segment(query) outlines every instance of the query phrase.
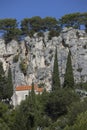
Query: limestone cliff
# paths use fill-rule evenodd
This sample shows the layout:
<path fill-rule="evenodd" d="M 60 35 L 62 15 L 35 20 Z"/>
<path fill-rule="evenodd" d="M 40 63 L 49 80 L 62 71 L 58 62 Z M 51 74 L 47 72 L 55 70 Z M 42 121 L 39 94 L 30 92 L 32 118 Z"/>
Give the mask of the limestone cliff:
<path fill-rule="evenodd" d="M 12 72 L 14 87 L 20 85 L 31 85 L 32 81 L 36 84 L 42 84 L 44 83 L 47 89 L 50 90 L 51 88 L 51 82 L 53 67 L 54 57 L 55 51 L 55 47 L 57 47 L 58 51 L 58 60 L 59 70 L 60 74 L 61 84 L 63 83 L 66 65 L 67 56 L 70 48 L 72 56 L 72 63 L 75 81 L 76 82 L 80 82 L 81 79 L 83 82 L 87 81 L 87 35 L 84 30 L 80 30 L 69 28 L 70 29 L 65 28 L 58 37 L 53 37 L 52 40 L 48 40 L 48 32 L 44 33 L 44 38 L 36 36 L 38 35 L 36 33 L 33 38 L 31 38 L 28 36 L 23 39 L 20 43 L 14 40 L 13 40 L 9 43 L 6 45 L 5 46 L 5 41 L 2 39 L 0 39 L 0 61 L 3 62 L 3 67 L 6 73 L 7 73 L 8 67 L 10 66 L 12 70 Z M 21 63 L 23 63 L 26 70 L 26 74 L 25 74 L 21 71 L 20 66 Z M 17 59 L 15 62 L 14 58 L 18 58 Z"/>

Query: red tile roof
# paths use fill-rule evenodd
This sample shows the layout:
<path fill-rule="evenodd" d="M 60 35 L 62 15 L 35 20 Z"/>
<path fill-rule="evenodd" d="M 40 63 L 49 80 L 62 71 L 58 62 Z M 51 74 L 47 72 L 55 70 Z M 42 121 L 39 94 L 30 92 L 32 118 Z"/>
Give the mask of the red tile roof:
<path fill-rule="evenodd" d="M 30 90 L 32 89 L 32 86 L 17 86 L 16 89 L 16 91 L 19 91 Z M 36 86 L 34 86 L 34 90 L 36 90 L 38 92 L 42 92 L 43 90 L 43 88 L 39 88 Z"/>

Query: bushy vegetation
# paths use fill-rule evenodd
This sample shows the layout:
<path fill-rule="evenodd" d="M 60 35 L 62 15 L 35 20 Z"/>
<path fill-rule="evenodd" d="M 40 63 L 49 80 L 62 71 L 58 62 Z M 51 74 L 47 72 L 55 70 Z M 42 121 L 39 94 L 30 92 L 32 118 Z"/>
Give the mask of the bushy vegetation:
<path fill-rule="evenodd" d="M 45 86 L 45 83 L 39 83 L 38 86 L 40 88 L 45 88 L 46 84 Z"/>
<path fill-rule="evenodd" d="M 27 64 L 25 60 L 26 59 L 22 60 L 21 60 L 20 64 L 20 68 L 21 70 L 24 74 L 25 76 L 27 72 Z"/>
<path fill-rule="evenodd" d="M 8 75 L 6 78 L 5 73 L 3 69 L 1 61 L 0 63 L 0 100 L 1 102 L 3 98 L 5 102 L 6 101 L 8 100 L 8 103 L 10 101 L 13 94 L 13 86 L 12 79 L 11 71 L 10 67 L 8 71 Z"/>
<path fill-rule="evenodd" d="M 16 63 L 18 62 L 19 56 L 18 54 L 13 57 L 13 62 Z"/>
<path fill-rule="evenodd" d="M 64 130 L 86 130 L 87 128 L 87 111 L 80 113 L 77 117 L 76 121 L 75 121 L 74 125 L 71 126 L 67 125 Z"/>
<path fill-rule="evenodd" d="M 41 94 L 43 95 L 37 95 L 35 94 L 33 88 L 30 94 L 29 92 L 29 95 L 24 102 L 23 100 L 20 105 L 14 110 L 10 110 L 7 105 L 3 103 L 0 107 L 2 107 L 1 111 L 0 112 L 0 119 L 1 117 L 0 124 L 2 119 L 2 123 L 6 125 L 7 126 L 3 126 L 2 124 L 3 129 L 5 127 L 9 128 L 9 130 L 22 130 L 20 129 L 27 130 L 33 130 L 39 128 L 40 130 L 40 128 L 45 130 L 47 127 L 47 129 L 51 129 L 54 130 L 52 128 L 56 129 L 56 127 L 61 127 L 61 128 L 65 127 L 71 122 L 68 122 L 69 117 L 66 118 L 69 112 L 68 109 L 73 104 L 71 103 L 75 103 L 80 102 L 79 96 L 72 90 L 66 89 L 61 89 L 55 92 L 49 93 L 45 91 Z M 66 123 L 64 124 L 61 122 L 65 119 L 66 119 Z"/>
<path fill-rule="evenodd" d="M 43 32 L 38 32 L 37 36 L 40 37 L 44 37 L 44 36 Z"/>
<path fill-rule="evenodd" d="M 52 37 L 59 36 L 59 32 L 55 30 L 51 30 L 49 33 L 48 38 L 50 41 Z"/>

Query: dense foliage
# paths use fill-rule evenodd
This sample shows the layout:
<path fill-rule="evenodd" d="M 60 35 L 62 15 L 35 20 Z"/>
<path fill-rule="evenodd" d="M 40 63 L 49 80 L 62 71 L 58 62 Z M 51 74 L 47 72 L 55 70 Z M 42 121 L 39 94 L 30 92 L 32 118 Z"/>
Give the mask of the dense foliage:
<path fill-rule="evenodd" d="M 10 101 L 13 94 L 13 88 L 12 77 L 10 68 L 9 67 L 8 74 L 6 77 L 2 66 L 2 64 L 0 61 L 0 100 L 4 99 L 6 102 L 8 99 L 8 103 Z"/>
<path fill-rule="evenodd" d="M 86 111 L 82 113 L 81 113 L 78 115 L 74 125 L 73 126 L 69 126 L 67 125 L 64 130 L 86 130 L 87 128 L 87 111 Z"/>
<path fill-rule="evenodd" d="M 0 19 L 0 31 L 3 35 L 7 44 L 9 42 L 13 39 L 19 40 L 25 35 L 30 35 L 28 36 L 33 37 L 33 34 L 36 32 L 41 33 L 39 32 L 43 33 L 41 32 L 52 31 L 49 34 L 49 39 L 54 36 L 58 36 L 61 30 L 65 27 L 72 27 L 78 29 L 80 29 L 82 25 L 83 26 L 84 26 L 86 33 L 87 31 L 87 13 L 71 13 L 73 14 L 68 14 L 63 16 L 59 19 L 57 19 L 53 17 L 49 17 L 41 18 L 40 16 L 36 16 L 29 18 L 25 18 L 21 21 L 19 22 L 18 23 L 16 19 L 6 18 L 4 19 Z M 42 37 L 42 34 L 41 35 Z"/>
<path fill-rule="evenodd" d="M 24 74 L 25 76 L 27 72 L 27 64 L 25 59 L 24 59 L 22 60 L 21 60 L 20 64 L 20 68 L 21 70 Z"/>
<path fill-rule="evenodd" d="M 16 19 L 10 19 L 6 18 L 8 19 L 1 19 L 0 22 L 0 31 L 2 31 L 4 36 L 5 42 L 7 43 L 11 41 L 12 39 L 16 39 L 16 41 L 21 33 L 21 30 L 18 28 L 17 21 Z"/>
<path fill-rule="evenodd" d="M 79 96 L 73 91 L 75 90 L 71 90 L 65 89 L 67 90 L 61 89 L 55 92 L 49 93 L 45 91 L 41 94 L 43 95 L 37 95 L 34 93 L 34 89 L 32 87 L 32 91 L 30 92 L 28 97 L 26 97 L 26 100 L 21 102 L 21 104 L 14 109 L 16 110 L 12 109 L 10 111 L 10 109 L 5 103 L 1 103 L 0 106 L 0 123 L 2 126 L 1 128 L 5 129 L 4 127 L 8 128 L 8 130 L 22 130 L 20 129 L 27 130 L 32 130 L 41 129 L 45 130 L 47 127 L 49 130 L 51 126 L 51 129 L 56 127 L 60 127 L 60 125 L 61 123 L 61 127 L 67 127 L 65 126 L 71 123 L 68 123 L 69 116 L 66 118 L 66 114 L 67 115 L 69 115 L 72 113 L 68 114 L 69 112 L 68 107 L 69 109 L 72 104 L 72 103 L 76 103 L 80 101 L 79 98 Z M 67 123 L 68 124 L 62 125 L 62 119 L 63 121 L 65 117 L 67 121 Z M 60 123 L 58 123 L 57 122 L 59 119 L 60 121 Z M 85 107 L 86 109 L 86 104 Z M 85 109 L 82 111 L 83 112 Z M 4 126 L 2 125 L 5 124 Z M 2 122 L 4 123 L 1 123 Z"/>

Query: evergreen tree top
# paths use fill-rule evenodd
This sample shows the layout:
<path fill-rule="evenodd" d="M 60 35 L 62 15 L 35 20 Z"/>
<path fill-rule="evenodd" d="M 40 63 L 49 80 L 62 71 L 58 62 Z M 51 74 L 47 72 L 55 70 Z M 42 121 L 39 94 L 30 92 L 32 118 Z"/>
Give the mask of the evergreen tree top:
<path fill-rule="evenodd" d="M 54 63 L 52 77 L 52 91 L 57 90 L 58 90 L 60 86 L 60 82 L 59 73 L 58 64 L 57 51 L 57 47 L 56 47 L 54 61 Z"/>

